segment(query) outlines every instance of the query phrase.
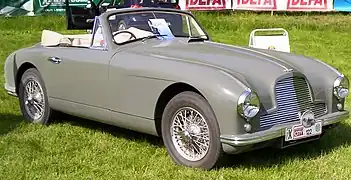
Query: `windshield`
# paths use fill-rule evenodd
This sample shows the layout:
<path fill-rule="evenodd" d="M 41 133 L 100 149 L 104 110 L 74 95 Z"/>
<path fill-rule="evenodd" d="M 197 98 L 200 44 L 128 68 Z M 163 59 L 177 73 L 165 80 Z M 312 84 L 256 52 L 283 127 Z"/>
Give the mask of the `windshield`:
<path fill-rule="evenodd" d="M 137 12 L 118 14 L 113 14 L 108 17 L 109 24 L 111 29 L 114 42 L 118 44 L 132 42 L 143 39 L 148 38 L 169 39 L 173 39 L 177 37 L 194 38 L 201 38 L 207 40 L 209 39 L 205 32 L 192 16 L 184 13 L 174 12 L 152 11 L 145 11 L 141 12 Z"/>

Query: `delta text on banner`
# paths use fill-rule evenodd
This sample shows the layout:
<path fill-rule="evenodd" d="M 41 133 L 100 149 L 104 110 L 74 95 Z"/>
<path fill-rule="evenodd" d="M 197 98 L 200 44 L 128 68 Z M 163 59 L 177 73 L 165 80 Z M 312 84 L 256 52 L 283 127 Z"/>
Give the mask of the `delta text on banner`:
<path fill-rule="evenodd" d="M 351 0 L 334 0 L 334 10 L 336 11 L 351 12 Z"/>
<path fill-rule="evenodd" d="M 180 0 L 179 2 L 179 6 L 184 10 L 222 10 L 231 9 L 232 6 L 231 1 L 232 0 Z"/>
<path fill-rule="evenodd" d="M 287 7 L 287 11 L 329 11 L 333 10 L 333 0 L 288 0 Z"/>
<path fill-rule="evenodd" d="M 333 10 L 333 0 L 233 0 L 233 9 L 250 10 L 271 11 L 328 11 Z"/>
<path fill-rule="evenodd" d="M 233 0 L 233 9 L 248 10 L 277 10 L 277 1 L 285 1 L 283 0 Z"/>

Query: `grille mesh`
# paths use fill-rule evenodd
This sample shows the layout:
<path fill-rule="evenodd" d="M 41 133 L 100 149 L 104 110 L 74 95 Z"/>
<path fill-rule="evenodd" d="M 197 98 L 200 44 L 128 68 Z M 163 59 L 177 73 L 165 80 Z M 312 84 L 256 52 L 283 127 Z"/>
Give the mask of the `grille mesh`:
<path fill-rule="evenodd" d="M 299 121 L 298 113 L 305 110 L 310 109 L 314 112 L 316 118 L 326 114 L 326 107 L 324 103 L 313 104 L 310 94 L 309 87 L 306 81 L 303 77 L 290 77 L 278 81 L 275 88 L 276 91 L 277 109 L 278 110 L 270 114 L 264 113 L 260 118 L 260 128 L 268 128 L 278 124 L 291 123 L 289 122 Z"/>

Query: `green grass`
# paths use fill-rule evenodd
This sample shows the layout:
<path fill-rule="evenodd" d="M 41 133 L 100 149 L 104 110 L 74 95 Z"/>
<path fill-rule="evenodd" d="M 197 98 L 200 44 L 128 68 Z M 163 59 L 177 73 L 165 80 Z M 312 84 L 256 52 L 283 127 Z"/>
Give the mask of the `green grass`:
<path fill-rule="evenodd" d="M 24 123 L 18 107 L 18 99 L 8 96 L 2 87 L 0 94 L 0 179 L 6 180 L 15 179 L 179 179 L 309 179 L 351 179 L 351 123 L 350 119 L 328 133 L 320 141 L 300 145 L 282 150 L 264 149 L 239 155 L 225 156 L 221 166 L 211 171 L 204 171 L 176 166 L 169 157 L 160 139 L 102 124 L 71 117 L 65 117 L 47 127 L 43 126 Z M 195 13 L 201 22 L 215 41 L 240 45 L 247 45 L 250 31 L 255 28 L 274 27 L 283 27 L 289 31 L 292 51 L 297 53 L 316 57 L 332 65 L 350 77 L 351 41 L 351 16 L 343 15 L 302 15 L 296 16 L 238 13 L 222 15 L 215 13 Z M 0 18 L 0 64 L 3 68 L 5 57 L 15 50 L 32 45 L 40 40 L 41 30 L 46 29 L 65 32 L 65 22 L 63 17 L 19 17 L 8 19 Z M 1 67 L 0 72 L 0 84 L 4 84 L 3 71 Z M 350 97 L 346 105 L 350 107 Z"/>

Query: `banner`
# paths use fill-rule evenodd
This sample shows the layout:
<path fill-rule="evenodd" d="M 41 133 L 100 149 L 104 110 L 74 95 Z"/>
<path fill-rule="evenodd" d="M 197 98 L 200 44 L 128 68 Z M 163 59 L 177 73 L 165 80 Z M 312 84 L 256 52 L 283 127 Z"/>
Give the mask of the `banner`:
<path fill-rule="evenodd" d="M 229 10 L 239 10 L 262 11 L 344 11 L 351 12 L 351 0 L 179 0 L 179 5 L 182 10 L 204 10 L 208 11 Z M 31 16 L 38 15 L 49 12 L 57 14 L 63 15 L 65 11 L 65 0 L 0 0 L 0 16 L 15 16 L 22 15 Z M 69 0 L 71 6 L 78 6 L 85 7 L 89 4 L 89 0 Z M 105 0 L 104 4 L 107 4 L 114 0 Z M 96 3 L 100 0 L 92 0 Z"/>
<path fill-rule="evenodd" d="M 270 11 L 332 11 L 333 9 L 333 0 L 233 0 L 233 10 L 249 10 Z"/>
<path fill-rule="evenodd" d="M 57 14 L 64 14 L 65 10 L 65 0 L 35 0 L 34 3 L 34 9 L 37 14 L 45 12 L 54 12 Z M 86 6 L 88 2 L 88 0 L 70 0 L 70 4 L 78 6 Z"/>
<path fill-rule="evenodd" d="M 37 14 L 49 12 L 53 12 L 56 14 L 64 14 L 65 12 L 65 0 L 34 0 L 34 10 L 36 13 Z M 90 2 L 87 0 L 69 0 L 70 7 L 71 6 L 78 6 L 83 7 L 87 6 Z M 99 1 L 97 0 L 93 0 L 93 2 L 97 3 Z M 105 2 L 109 2 L 112 0 L 105 0 Z"/>
<path fill-rule="evenodd" d="M 333 1 L 331 0 L 288 0 L 287 7 L 287 11 L 329 11 L 333 10 Z"/>
<path fill-rule="evenodd" d="M 33 7 L 33 0 L 0 0 L 0 16 L 21 16 L 25 15 L 30 16 L 34 16 Z"/>
<path fill-rule="evenodd" d="M 64 14 L 65 10 L 65 0 L 0 0 L 0 15 L 7 16 L 14 16 L 23 15 L 32 16 L 47 12 L 53 12 L 56 14 Z M 88 0 L 69 0 L 71 6 L 83 6 L 81 7 L 87 6 L 88 2 Z M 93 0 L 94 2 L 99 0 Z"/>
<path fill-rule="evenodd" d="M 334 9 L 337 11 L 351 12 L 351 0 L 334 0 Z"/>
<path fill-rule="evenodd" d="M 231 9 L 232 5 L 232 0 L 179 0 L 179 6 L 184 10 L 222 10 Z"/>
<path fill-rule="evenodd" d="M 233 9 L 244 10 L 277 10 L 277 1 L 283 1 L 281 0 L 234 0 L 233 7 Z"/>

